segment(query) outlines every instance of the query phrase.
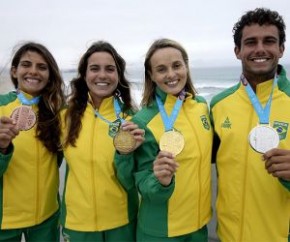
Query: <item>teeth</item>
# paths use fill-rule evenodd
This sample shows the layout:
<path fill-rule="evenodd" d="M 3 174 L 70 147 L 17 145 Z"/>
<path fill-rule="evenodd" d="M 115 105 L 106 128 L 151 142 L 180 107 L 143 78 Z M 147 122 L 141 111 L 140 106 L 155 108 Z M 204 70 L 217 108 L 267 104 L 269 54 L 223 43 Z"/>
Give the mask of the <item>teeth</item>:
<path fill-rule="evenodd" d="M 260 62 L 258 63 L 264 62 L 268 59 L 255 59 L 252 61 L 256 62 Z"/>
<path fill-rule="evenodd" d="M 174 85 L 178 83 L 177 79 L 176 81 L 167 81 L 166 84 L 170 85 Z"/>
<path fill-rule="evenodd" d="M 27 78 L 26 81 L 30 83 L 37 83 L 40 81 L 37 79 Z"/>
<path fill-rule="evenodd" d="M 98 85 L 96 86 L 107 86 L 109 84 L 107 83 L 99 82 L 94 84 Z"/>

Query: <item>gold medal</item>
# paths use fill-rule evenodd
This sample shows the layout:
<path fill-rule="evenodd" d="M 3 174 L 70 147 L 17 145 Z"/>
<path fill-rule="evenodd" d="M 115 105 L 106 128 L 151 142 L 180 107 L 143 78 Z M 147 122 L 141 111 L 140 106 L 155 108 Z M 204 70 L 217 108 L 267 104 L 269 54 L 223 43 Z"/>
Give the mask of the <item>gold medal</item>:
<path fill-rule="evenodd" d="M 35 125 L 37 119 L 35 113 L 30 106 L 23 105 L 14 109 L 11 115 L 11 118 L 16 121 L 16 128 L 20 130 L 21 131 L 26 131 L 30 129 Z"/>
<path fill-rule="evenodd" d="M 175 156 L 177 155 L 183 150 L 185 142 L 183 136 L 180 132 L 173 130 L 165 132 L 162 136 L 161 135 L 159 146 L 161 151 L 166 151 L 171 153 Z"/>
<path fill-rule="evenodd" d="M 136 143 L 136 141 L 133 136 L 129 131 L 125 131 L 121 129 L 117 133 L 114 138 L 113 143 L 115 147 L 119 152 L 128 153 L 134 150 Z"/>

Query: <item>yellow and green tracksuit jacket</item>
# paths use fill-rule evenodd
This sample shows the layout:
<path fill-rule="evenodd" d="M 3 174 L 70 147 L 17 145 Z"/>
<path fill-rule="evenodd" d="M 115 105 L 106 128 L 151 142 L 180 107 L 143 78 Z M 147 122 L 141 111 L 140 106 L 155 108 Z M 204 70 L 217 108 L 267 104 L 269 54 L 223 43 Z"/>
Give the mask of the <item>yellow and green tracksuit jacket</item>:
<path fill-rule="evenodd" d="M 115 150 L 113 143 L 113 139 L 110 135 L 109 124 L 100 118 L 96 117 L 92 106 L 89 102 L 82 118 L 82 127 L 76 142 L 76 147 L 70 146 L 64 149 L 64 156 L 67 163 L 65 179 L 65 186 L 63 196 L 61 221 L 64 227 L 72 230 L 81 231 L 103 231 L 119 227 L 127 224 L 137 217 L 138 197 L 137 191 L 134 185 L 134 178 L 133 174 L 134 166 L 134 162 L 128 162 L 124 156 L 120 163 L 114 160 Z M 113 103 L 113 96 L 103 100 L 98 112 L 106 119 L 112 122 L 116 120 L 116 116 Z M 126 182 L 123 186 L 122 181 Z"/>
<path fill-rule="evenodd" d="M 182 152 L 176 156 L 176 160 L 180 165 L 175 175 L 172 183 L 166 187 L 162 186 L 154 175 L 153 170 L 153 163 L 159 151 L 159 141 L 164 131 L 164 126 L 155 100 L 150 106 L 145 107 L 134 116 L 132 120 L 145 130 L 145 141 L 134 153 L 137 164 L 137 171 L 135 175 L 136 184 L 142 198 L 139 210 L 138 223 L 143 232 L 156 237 L 173 237 L 186 234 L 191 233 L 200 229 L 208 223 L 211 217 L 211 157 L 212 141 L 213 135 L 209 120 L 208 107 L 204 99 L 199 97 L 194 98 L 188 93 L 173 127 L 182 133 L 185 139 L 185 146 Z M 176 100 L 176 96 L 168 95 L 157 88 L 157 92 L 161 99 L 168 115 L 170 115 Z"/>
<path fill-rule="evenodd" d="M 259 123 L 258 117 L 248 97 L 244 87 L 240 82 L 237 85 L 219 94 L 212 99 L 211 104 L 211 118 L 214 125 L 215 135 L 214 148 L 217 150 L 216 155 L 216 161 L 218 176 L 218 193 L 216 206 L 217 210 L 218 226 L 218 235 L 223 242 L 287 242 L 288 238 L 290 215 L 290 182 L 280 180 L 267 173 L 264 163 L 261 158 L 262 155 L 254 151 L 250 146 L 248 139 L 249 132 Z M 280 141 L 279 148 L 290 150 L 290 84 L 286 77 L 285 70 L 279 66 L 280 73 L 278 83 L 273 92 L 273 96 L 270 115 L 270 125 L 276 129 L 280 137 Z M 257 85 L 256 94 L 264 108 L 272 89 L 273 79 Z"/>
<path fill-rule="evenodd" d="M 36 134 L 36 124 L 33 128 L 27 131 L 21 131 L 17 137 L 11 141 L 13 145 L 9 145 L 8 153 L 4 155 L 0 153 L 0 173 L 1 177 L 0 182 L 0 217 L 1 229 L 10 229 L 30 227 L 41 223 L 55 213 L 59 209 L 58 197 L 59 179 L 57 155 L 49 152 L 41 142 L 35 138 Z M 11 92 L 0 96 L 0 116 L 5 116 L 10 117 L 13 110 L 21 105 L 15 92 Z M 37 113 L 37 105 L 31 106 Z"/>

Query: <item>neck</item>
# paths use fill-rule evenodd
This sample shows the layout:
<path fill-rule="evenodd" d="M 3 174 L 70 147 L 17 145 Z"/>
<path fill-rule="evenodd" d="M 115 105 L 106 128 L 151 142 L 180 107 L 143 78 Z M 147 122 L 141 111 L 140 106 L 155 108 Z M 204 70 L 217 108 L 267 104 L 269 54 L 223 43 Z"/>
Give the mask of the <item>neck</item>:
<path fill-rule="evenodd" d="M 89 93 L 88 94 L 89 102 L 91 103 L 94 108 L 95 109 L 99 109 L 99 108 L 101 105 L 103 98 L 94 96 Z"/>
<path fill-rule="evenodd" d="M 248 82 L 251 86 L 254 92 L 256 92 L 256 89 L 257 85 L 264 82 L 274 78 L 275 76 L 275 72 L 273 72 L 269 73 L 260 75 L 254 74 L 245 74 L 245 76 Z"/>

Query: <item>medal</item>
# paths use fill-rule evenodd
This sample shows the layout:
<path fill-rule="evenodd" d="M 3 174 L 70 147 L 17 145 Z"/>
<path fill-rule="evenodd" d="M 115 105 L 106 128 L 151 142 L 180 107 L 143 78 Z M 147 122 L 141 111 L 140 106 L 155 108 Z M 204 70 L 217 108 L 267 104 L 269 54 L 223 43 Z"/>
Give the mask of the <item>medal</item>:
<path fill-rule="evenodd" d="M 16 127 L 21 131 L 25 131 L 31 129 L 35 124 L 37 119 L 35 113 L 30 106 L 23 105 L 23 106 L 18 107 L 12 111 L 11 117 L 16 123 Z"/>
<path fill-rule="evenodd" d="M 273 148 L 277 148 L 279 144 L 279 136 L 276 130 L 273 128 L 269 126 L 265 125 L 258 125 L 257 127 L 253 128 L 249 134 L 249 142 L 252 148 L 256 151 L 260 153 L 264 153 L 268 151 Z"/>
<path fill-rule="evenodd" d="M 136 141 L 134 137 L 129 131 L 125 131 L 121 129 L 120 129 L 116 135 L 115 136 L 113 140 L 114 147 L 120 152 L 127 153 L 128 153 L 134 150 L 136 143 Z"/>
<path fill-rule="evenodd" d="M 270 150 L 270 149 L 278 147 L 280 139 L 278 134 L 276 130 L 269 125 L 269 121 L 271 105 L 273 92 L 274 88 L 277 83 L 278 79 L 278 75 L 276 75 L 273 81 L 272 90 L 265 106 L 263 108 L 258 98 L 243 74 L 241 77 L 241 81 L 245 87 L 248 97 L 252 104 L 259 119 L 260 125 L 256 126 L 250 131 L 248 139 L 251 147 L 256 151 L 260 153 L 264 153 Z"/>
<path fill-rule="evenodd" d="M 157 94 L 156 96 L 156 100 L 161 117 L 165 128 L 165 132 L 164 133 L 161 137 L 159 143 L 159 147 L 161 151 L 166 151 L 171 153 L 175 156 L 179 154 L 183 149 L 185 144 L 184 138 L 181 132 L 174 130 L 173 126 L 178 116 L 178 114 L 182 106 L 186 94 L 184 90 L 182 90 L 179 94 L 172 111 L 169 117 L 166 112 L 162 102 L 159 96 Z"/>
<path fill-rule="evenodd" d="M 114 99 L 114 108 L 117 119 L 113 122 L 112 122 L 108 120 L 104 117 L 96 110 L 95 111 L 95 115 L 101 119 L 108 124 L 109 124 L 109 135 L 114 138 L 113 139 L 113 144 L 116 150 L 123 153 L 127 153 L 131 152 L 135 149 L 136 143 L 136 141 L 134 137 L 129 131 L 125 131 L 120 128 L 120 125 L 125 121 L 124 119 L 120 117 L 120 115 L 122 111 L 120 106 L 116 97 Z"/>
<path fill-rule="evenodd" d="M 172 131 L 168 131 L 163 134 L 160 139 L 159 146 L 161 151 L 166 151 L 171 153 L 175 156 L 179 154 L 183 150 L 185 142 L 184 139 L 183 135 L 179 132 L 174 130 L 170 130 Z"/>

